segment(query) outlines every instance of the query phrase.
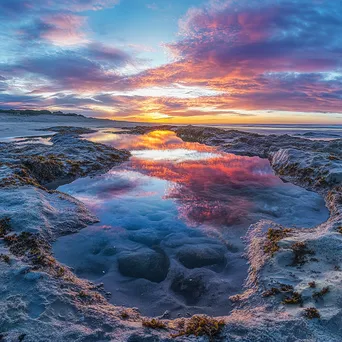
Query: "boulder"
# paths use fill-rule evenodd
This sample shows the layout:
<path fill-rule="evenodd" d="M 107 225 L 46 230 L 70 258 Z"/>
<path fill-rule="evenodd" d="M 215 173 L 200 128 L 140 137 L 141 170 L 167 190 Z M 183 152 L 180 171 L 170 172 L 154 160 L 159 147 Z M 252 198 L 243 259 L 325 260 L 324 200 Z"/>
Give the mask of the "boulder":
<path fill-rule="evenodd" d="M 118 257 L 118 264 L 119 270 L 121 274 L 128 277 L 139 278 L 143 278 L 149 280 L 153 282 L 160 282 L 164 280 L 168 274 L 170 263 L 169 259 L 162 249 L 157 249 L 154 250 L 150 249 L 142 249 L 135 252 L 127 252 L 121 253 Z"/>
<path fill-rule="evenodd" d="M 214 265 L 221 265 L 226 262 L 225 253 L 225 248 L 220 246 L 214 245 L 188 245 L 183 247 L 178 251 L 177 255 L 177 259 L 186 267 L 190 269 L 197 268 Z"/>

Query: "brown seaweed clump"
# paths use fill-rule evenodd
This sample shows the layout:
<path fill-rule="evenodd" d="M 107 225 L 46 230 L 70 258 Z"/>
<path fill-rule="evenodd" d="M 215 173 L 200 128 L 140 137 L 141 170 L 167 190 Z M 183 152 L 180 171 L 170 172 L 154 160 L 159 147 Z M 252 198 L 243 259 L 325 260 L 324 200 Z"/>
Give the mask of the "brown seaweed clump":
<path fill-rule="evenodd" d="M 43 182 L 49 182 L 53 181 L 59 177 L 63 176 L 63 163 L 61 159 L 57 156 L 51 154 L 47 156 L 32 156 L 24 160 L 23 164 L 38 181 Z"/>
<path fill-rule="evenodd" d="M 316 282 L 314 281 L 312 281 L 308 283 L 309 287 L 311 288 L 315 288 L 316 286 Z"/>
<path fill-rule="evenodd" d="M 262 295 L 263 297 L 267 297 L 274 296 L 280 293 L 280 290 L 278 288 L 272 287 L 272 288 L 263 292 Z"/>
<path fill-rule="evenodd" d="M 0 219 L 0 238 L 1 238 L 7 235 L 12 229 L 10 223 L 10 218 L 6 217 L 4 217 Z"/>
<path fill-rule="evenodd" d="M 285 304 L 302 304 L 303 302 L 303 300 L 301 294 L 297 292 L 293 292 L 292 294 L 284 299 L 282 303 Z"/>
<path fill-rule="evenodd" d="M 142 325 L 145 327 L 153 329 L 166 329 L 167 327 L 165 323 L 164 323 L 158 319 L 153 318 L 151 319 L 146 319 L 142 321 Z"/>
<path fill-rule="evenodd" d="M 278 242 L 284 238 L 286 238 L 292 230 L 288 228 L 284 229 L 277 229 L 269 228 L 267 234 L 267 241 L 265 245 L 264 246 L 264 252 L 273 256 L 275 252 L 279 251 L 279 247 Z"/>
<path fill-rule="evenodd" d="M 291 264 L 291 266 L 303 265 L 306 261 L 306 256 L 315 254 L 314 251 L 310 250 L 307 246 L 305 242 L 295 242 L 291 247 L 292 250 L 294 254 L 294 258 Z"/>
<path fill-rule="evenodd" d="M 172 337 L 187 336 L 193 335 L 197 337 L 198 336 L 207 336 L 211 342 L 219 334 L 225 323 L 224 320 L 218 319 L 203 315 L 195 315 L 188 320 L 185 325 L 183 329 L 177 333 L 171 335 Z"/>
<path fill-rule="evenodd" d="M 312 296 L 315 300 L 321 299 L 323 296 L 330 292 L 330 290 L 328 286 L 327 286 L 325 287 L 324 287 L 319 291 L 314 292 Z"/>
<path fill-rule="evenodd" d="M 38 266 L 51 266 L 55 264 L 55 259 L 49 254 L 50 248 L 47 242 L 37 235 L 27 232 L 23 232 L 18 235 L 16 234 L 5 236 L 4 240 L 12 254 L 20 257 L 25 256 L 29 258 L 34 265 Z"/>
<path fill-rule="evenodd" d="M 320 314 L 318 310 L 315 308 L 313 307 L 309 307 L 311 308 L 306 308 L 304 311 L 304 317 L 305 317 L 309 319 L 320 318 Z"/>

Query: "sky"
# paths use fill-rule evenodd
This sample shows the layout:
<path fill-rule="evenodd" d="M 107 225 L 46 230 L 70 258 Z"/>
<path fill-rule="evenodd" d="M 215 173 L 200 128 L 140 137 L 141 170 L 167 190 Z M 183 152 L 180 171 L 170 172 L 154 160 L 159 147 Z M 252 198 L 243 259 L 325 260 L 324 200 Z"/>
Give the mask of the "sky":
<path fill-rule="evenodd" d="M 0 109 L 48 109 L 52 111 L 74 112 L 90 116 L 120 120 L 172 123 L 224 124 L 247 123 L 307 123 L 342 124 L 342 2 L 329 0 L 70 0 L 0 0 Z"/>

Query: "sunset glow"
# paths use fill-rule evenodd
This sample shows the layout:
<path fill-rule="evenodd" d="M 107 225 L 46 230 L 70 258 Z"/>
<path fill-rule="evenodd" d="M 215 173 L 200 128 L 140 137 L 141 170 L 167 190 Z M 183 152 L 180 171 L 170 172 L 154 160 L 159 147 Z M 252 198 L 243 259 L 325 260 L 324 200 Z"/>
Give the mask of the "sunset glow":
<path fill-rule="evenodd" d="M 256 1 L 240 0 L 178 1 L 160 0 L 153 2 L 146 0 L 74 0 L 70 1 L 2 0 L 0 4 L 0 24 L 2 33 L 0 64 L 0 109 L 48 109 L 54 111 L 75 112 L 89 116 L 122 120 L 176 124 L 293 123 L 342 123 L 342 74 L 341 69 L 342 5 L 339 1 L 315 0 L 260 0 Z"/>

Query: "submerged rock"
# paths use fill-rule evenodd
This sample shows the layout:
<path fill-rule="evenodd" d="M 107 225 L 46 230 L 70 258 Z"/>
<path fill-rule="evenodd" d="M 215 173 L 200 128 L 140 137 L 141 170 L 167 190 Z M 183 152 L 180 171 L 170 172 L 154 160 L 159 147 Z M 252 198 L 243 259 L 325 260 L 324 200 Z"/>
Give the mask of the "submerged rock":
<path fill-rule="evenodd" d="M 160 282 L 164 280 L 167 276 L 169 270 L 170 262 L 168 257 L 163 250 L 159 249 L 154 250 L 150 249 L 144 249 L 134 252 L 125 252 L 119 255 L 118 256 L 118 264 L 119 270 L 121 274 L 128 277 L 139 278 L 143 278 L 149 280 L 153 282 Z"/>
<path fill-rule="evenodd" d="M 206 281 L 201 274 L 187 274 L 189 275 L 182 274 L 178 274 L 172 281 L 171 286 L 171 290 L 177 294 L 182 296 L 184 298 L 187 305 L 195 305 L 202 297 L 207 291 L 206 285 Z"/>
<path fill-rule="evenodd" d="M 186 267 L 190 269 L 194 268 L 198 268 L 206 266 L 217 265 L 223 265 L 226 261 L 224 248 L 219 246 L 197 245 L 188 245 L 181 248 L 177 254 L 178 260 Z"/>

